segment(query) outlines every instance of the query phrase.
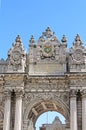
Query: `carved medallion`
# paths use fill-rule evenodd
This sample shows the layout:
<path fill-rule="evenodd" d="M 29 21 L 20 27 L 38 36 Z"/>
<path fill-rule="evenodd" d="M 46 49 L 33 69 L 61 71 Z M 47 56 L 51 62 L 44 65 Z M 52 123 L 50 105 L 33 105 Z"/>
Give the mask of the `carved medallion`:
<path fill-rule="evenodd" d="M 14 52 L 13 55 L 13 59 L 16 61 L 18 61 L 20 57 L 20 53 L 18 52 Z"/>
<path fill-rule="evenodd" d="M 52 50 L 52 47 L 50 46 L 46 46 L 44 49 L 45 53 L 49 54 Z"/>
<path fill-rule="evenodd" d="M 45 44 L 43 46 L 42 52 L 44 57 L 48 58 L 52 56 L 53 54 L 53 49 L 54 51 L 53 47 L 54 46 L 52 46 L 50 41 L 49 41 L 45 42 Z"/>
<path fill-rule="evenodd" d="M 83 57 L 82 50 L 81 49 L 77 49 L 74 54 L 73 56 L 75 60 L 80 61 Z"/>
<path fill-rule="evenodd" d="M 75 50 L 75 51 L 72 57 L 74 58 L 72 59 L 78 63 L 82 63 L 84 61 L 83 52 L 81 49 L 79 49 Z"/>
<path fill-rule="evenodd" d="M 20 62 L 21 57 L 19 51 L 14 51 L 12 54 L 12 62 L 17 65 L 21 63 Z"/>

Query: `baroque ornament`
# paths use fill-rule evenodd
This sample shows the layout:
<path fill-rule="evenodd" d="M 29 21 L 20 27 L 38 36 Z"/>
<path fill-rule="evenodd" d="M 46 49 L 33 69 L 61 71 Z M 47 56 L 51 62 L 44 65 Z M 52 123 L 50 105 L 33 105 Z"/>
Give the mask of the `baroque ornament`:
<path fill-rule="evenodd" d="M 83 52 L 81 49 L 76 49 L 73 55 L 73 59 L 75 63 L 80 64 L 82 63 L 83 65 L 84 61 Z"/>
<path fill-rule="evenodd" d="M 72 64 L 76 64 L 75 65 L 79 64 L 80 65 L 85 63 L 85 52 L 84 51 L 85 49 L 82 44 L 83 44 L 78 34 L 75 39 L 75 41 L 72 48 L 70 50 L 70 55 Z"/>
<path fill-rule="evenodd" d="M 42 58 L 48 58 L 53 56 L 54 54 L 54 49 L 50 41 L 46 41 L 43 46 L 42 53 Z"/>
<path fill-rule="evenodd" d="M 21 55 L 19 51 L 14 51 L 12 54 L 11 64 L 16 65 L 21 65 L 21 61 L 20 58 L 21 60 Z"/>
<path fill-rule="evenodd" d="M 9 60 L 8 69 L 10 71 L 19 71 L 17 70 L 21 71 L 25 71 L 24 70 L 25 65 L 24 64 L 26 59 L 24 50 L 21 40 L 20 36 L 18 35 L 16 39 L 14 45 L 13 43 L 13 48 L 10 49 L 8 53 L 8 62 Z"/>

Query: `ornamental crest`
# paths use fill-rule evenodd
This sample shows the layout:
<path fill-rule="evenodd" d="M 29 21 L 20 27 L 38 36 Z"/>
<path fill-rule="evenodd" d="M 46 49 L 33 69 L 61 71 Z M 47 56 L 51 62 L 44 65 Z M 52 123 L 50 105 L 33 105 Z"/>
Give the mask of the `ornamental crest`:
<path fill-rule="evenodd" d="M 48 54 L 52 51 L 52 47 L 50 46 L 45 46 L 44 51 L 44 52 Z"/>
<path fill-rule="evenodd" d="M 8 55 L 8 60 L 9 62 L 8 67 L 8 71 L 19 71 L 17 70 L 21 71 L 25 71 L 24 70 L 25 65 L 24 65 L 26 58 L 25 57 L 25 53 L 22 43 L 20 36 L 18 35 L 16 38 L 15 43 L 13 43 L 13 47 L 9 50 Z"/>
<path fill-rule="evenodd" d="M 48 58 L 52 56 L 53 56 L 54 50 L 53 46 L 51 45 L 50 41 L 48 41 L 43 45 L 42 52 L 42 56 L 46 58 Z"/>
<path fill-rule="evenodd" d="M 73 60 L 79 64 L 79 63 L 83 63 L 84 62 L 83 51 L 80 49 L 76 49 L 73 55 L 72 56 Z"/>
<path fill-rule="evenodd" d="M 11 60 L 11 64 L 15 65 L 13 64 L 17 65 L 21 64 L 21 60 L 19 59 L 21 59 L 21 55 L 19 51 L 15 51 L 12 53 Z"/>
<path fill-rule="evenodd" d="M 70 57 L 72 64 L 81 64 L 85 63 L 85 47 L 84 49 L 83 44 L 81 40 L 79 35 L 77 33 L 77 35 L 73 44 L 73 46 L 70 50 Z"/>

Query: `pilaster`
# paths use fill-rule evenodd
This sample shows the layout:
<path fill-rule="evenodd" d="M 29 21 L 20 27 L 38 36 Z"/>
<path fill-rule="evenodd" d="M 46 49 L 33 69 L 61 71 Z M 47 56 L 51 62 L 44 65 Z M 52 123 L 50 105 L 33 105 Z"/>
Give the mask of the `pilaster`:
<path fill-rule="evenodd" d="M 4 92 L 5 98 L 5 104 L 4 113 L 4 117 L 3 130 L 10 130 L 10 123 L 11 125 L 10 121 L 11 109 L 11 92 L 12 91 L 8 90 Z"/>
<path fill-rule="evenodd" d="M 70 130 L 77 130 L 77 109 L 76 96 L 76 90 L 72 89 L 74 90 L 71 90 L 70 95 Z"/>
<path fill-rule="evenodd" d="M 23 90 L 21 88 L 20 90 L 16 90 L 15 95 L 16 93 L 16 101 L 15 114 L 15 119 L 14 130 L 21 130 L 22 126 L 22 102 Z"/>
<path fill-rule="evenodd" d="M 82 130 L 86 130 L 86 90 L 85 88 L 82 92 Z"/>

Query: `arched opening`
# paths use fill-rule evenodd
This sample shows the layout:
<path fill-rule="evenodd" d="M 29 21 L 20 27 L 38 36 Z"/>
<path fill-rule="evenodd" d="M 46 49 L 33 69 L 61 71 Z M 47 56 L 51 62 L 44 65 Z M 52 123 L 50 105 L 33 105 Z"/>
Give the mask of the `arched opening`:
<path fill-rule="evenodd" d="M 57 118 L 55 119 L 59 120 L 59 121 L 61 124 L 65 124 L 66 127 L 69 122 L 69 111 L 65 103 L 60 101 L 59 99 L 58 101 L 52 100 L 48 100 L 44 101 L 46 100 L 42 100 L 38 102 L 33 103 L 35 104 L 31 106 L 29 104 L 29 108 L 27 105 L 27 109 L 25 110 L 27 110 L 25 114 L 25 117 L 28 117 L 26 118 L 27 122 L 27 126 L 24 127 L 27 127 L 27 130 L 31 129 L 32 130 L 36 130 L 36 127 L 37 121 L 42 114 L 47 112 L 51 112 L 51 113 L 55 112 L 61 114 L 59 115 L 56 114 L 53 119 L 51 123 L 52 124 L 56 116 Z M 61 118 L 61 115 L 64 119 L 63 120 L 59 118 Z M 63 130 L 62 128 L 58 130 Z M 62 121 L 64 120 L 65 120 L 64 122 Z M 46 120 L 45 124 L 47 122 Z M 28 116 L 27 114 L 28 112 Z"/>
<path fill-rule="evenodd" d="M 49 129 L 49 127 L 53 127 L 54 130 L 56 127 L 64 127 L 62 128 L 65 129 L 65 124 L 66 124 L 65 120 L 66 120 L 64 116 L 58 112 L 54 111 L 49 111 L 47 112 L 46 112 L 40 115 L 36 121 L 35 126 L 35 130 L 40 130 L 44 128 L 45 129 Z M 58 126 L 58 125 L 59 125 L 60 126 Z"/>

